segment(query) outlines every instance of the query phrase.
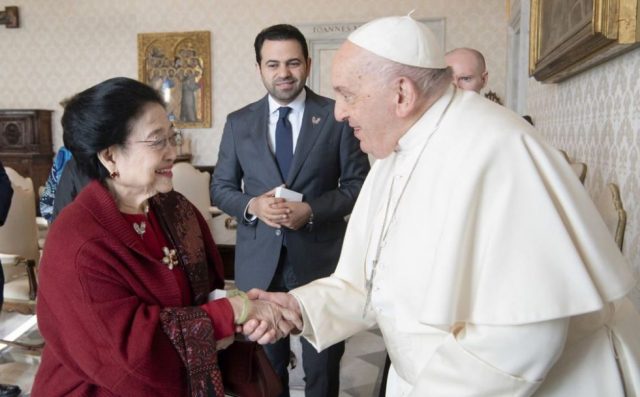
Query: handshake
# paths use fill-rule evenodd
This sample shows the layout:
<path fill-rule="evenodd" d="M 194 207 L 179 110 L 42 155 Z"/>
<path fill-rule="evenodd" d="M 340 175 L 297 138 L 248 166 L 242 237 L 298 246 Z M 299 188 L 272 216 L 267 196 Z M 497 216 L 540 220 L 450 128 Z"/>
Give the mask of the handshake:
<path fill-rule="evenodd" d="M 300 332 L 303 328 L 303 324 L 300 307 L 295 297 L 287 293 L 276 292 L 272 293 L 257 289 L 252 289 L 246 293 L 246 298 L 238 298 L 246 300 L 248 297 L 248 302 L 242 302 L 242 306 L 240 317 L 244 317 L 241 325 L 236 325 L 236 331 L 245 335 L 249 340 L 258 342 L 260 344 L 272 343 L 292 333 L 295 334 Z M 237 298 L 231 298 L 230 300 L 236 314 L 237 302 L 232 301 Z"/>

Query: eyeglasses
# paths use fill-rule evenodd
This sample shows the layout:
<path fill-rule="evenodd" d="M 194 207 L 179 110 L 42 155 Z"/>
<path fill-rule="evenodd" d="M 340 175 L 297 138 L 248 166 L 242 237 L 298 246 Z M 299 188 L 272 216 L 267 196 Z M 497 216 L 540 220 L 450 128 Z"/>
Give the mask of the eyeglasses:
<path fill-rule="evenodd" d="M 159 138 L 152 140 L 147 140 L 133 141 L 136 143 L 147 143 L 147 146 L 154 150 L 162 150 L 166 148 L 168 144 L 174 147 L 182 144 L 182 132 L 178 129 L 173 126 L 171 128 L 172 134 L 167 137 L 163 138 Z"/>

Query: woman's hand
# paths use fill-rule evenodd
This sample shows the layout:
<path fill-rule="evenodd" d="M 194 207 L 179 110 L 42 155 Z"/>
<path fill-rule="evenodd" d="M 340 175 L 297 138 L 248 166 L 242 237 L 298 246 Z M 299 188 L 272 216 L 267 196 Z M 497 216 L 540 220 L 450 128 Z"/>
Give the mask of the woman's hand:
<path fill-rule="evenodd" d="M 257 308 L 260 314 L 253 317 L 250 315 L 249 320 L 242 325 L 238 327 L 238 332 L 242 332 L 247 338 L 260 344 L 271 343 L 291 333 L 299 333 L 303 326 L 299 305 L 293 296 L 283 293 L 268 293 L 264 291 L 256 289 L 252 289 L 247 294 L 252 304 Z M 266 320 L 271 317 L 271 321 Z"/>
<path fill-rule="evenodd" d="M 296 325 L 302 325 L 300 320 L 291 310 L 281 307 L 271 302 L 259 300 L 251 300 L 251 308 L 248 321 L 243 325 L 243 333 L 251 340 L 256 341 L 261 344 L 272 343 L 288 335 L 291 331 L 296 329 Z M 257 327 L 246 327 L 247 329 L 254 328 L 254 332 L 244 332 L 245 326 L 250 322 L 256 324 L 257 322 Z"/>

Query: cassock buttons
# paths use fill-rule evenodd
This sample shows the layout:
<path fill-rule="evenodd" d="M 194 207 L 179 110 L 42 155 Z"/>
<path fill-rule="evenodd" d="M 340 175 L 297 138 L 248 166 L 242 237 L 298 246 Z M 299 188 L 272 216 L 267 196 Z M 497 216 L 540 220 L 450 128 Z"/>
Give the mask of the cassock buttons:
<path fill-rule="evenodd" d="M 276 229 L 275 234 L 277 235 L 275 236 L 280 236 L 282 233 L 281 229 Z"/>

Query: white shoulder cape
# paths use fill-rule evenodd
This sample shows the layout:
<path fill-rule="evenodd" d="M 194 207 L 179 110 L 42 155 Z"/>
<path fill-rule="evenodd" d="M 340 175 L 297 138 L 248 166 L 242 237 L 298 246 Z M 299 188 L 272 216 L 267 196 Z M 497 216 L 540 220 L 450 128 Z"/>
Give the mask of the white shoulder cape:
<path fill-rule="evenodd" d="M 458 322 L 503 325 L 521 324 L 577 315 L 601 309 L 605 303 L 624 297 L 636 283 L 627 263 L 619 251 L 589 196 L 559 152 L 538 138 L 535 131 L 517 115 L 479 96 L 468 93 L 457 93 L 439 128 L 419 160 L 398 206 L 381 259 L 398 270 L 393 275 L 396 284 L 398 324 L 409 317 L 431 325 L 449 325 Z M 333 287 L 353 289 L 361 299 L 365 294 L 365 257 L 372 222 L 383 206 L 384 193 L 392 170 L 392 157 L 376 162 L 367 179 L 351 216 L 339 264 L 333 277 L 340 281 Z M 451 95 L 449 90 L 407 134 L 427 134 Z M 349 310 L 351 316 L 358 310 Z"/>

